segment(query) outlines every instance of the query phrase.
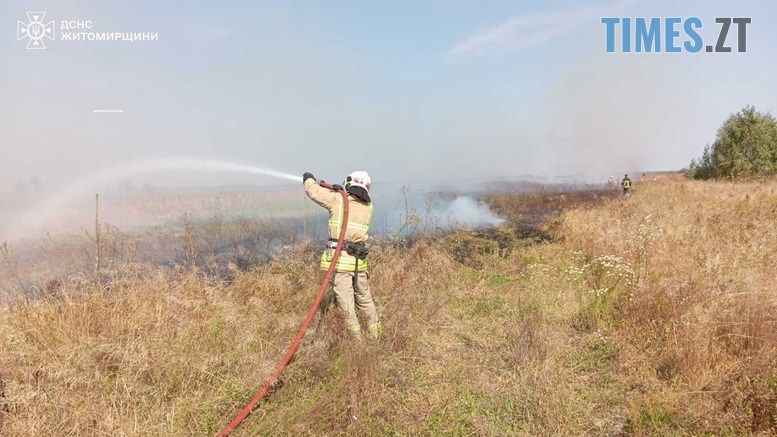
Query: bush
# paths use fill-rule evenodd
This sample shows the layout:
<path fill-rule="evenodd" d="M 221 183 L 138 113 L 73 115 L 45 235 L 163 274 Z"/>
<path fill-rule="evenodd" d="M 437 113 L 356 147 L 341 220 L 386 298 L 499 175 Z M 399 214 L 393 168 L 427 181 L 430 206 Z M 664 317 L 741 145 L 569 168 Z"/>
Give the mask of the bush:
<path fill-rule="evenodd" d="M 705 147 L 702 157 L 698 160 L 693 160 L 685 172 L 687 176 L 698 179 L 721 178 L 734 178 L 767 176 L 777 174 L 777 120 L 769 113 L 760 113 L 752 106 L 746 106 L 739 112 L 728 117 L 718 131 L 714 143 Z"/>

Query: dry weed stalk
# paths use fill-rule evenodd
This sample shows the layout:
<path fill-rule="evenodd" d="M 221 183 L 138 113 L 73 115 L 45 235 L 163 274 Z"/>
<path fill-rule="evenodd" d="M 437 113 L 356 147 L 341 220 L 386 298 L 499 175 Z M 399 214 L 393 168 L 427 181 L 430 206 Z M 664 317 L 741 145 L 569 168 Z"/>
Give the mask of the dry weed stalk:
<path fill-rule="evenodd" d="M 94 241 L 95 245 L 95 270 L 94 268 L 95 279 L 98 290 L 102 290 L 101 273 L 101 232 L 99 208 L 99 193 L 95 193 L 95 215 L 94 219 L 95 231 L 94 229 L 95 235 Z"/>

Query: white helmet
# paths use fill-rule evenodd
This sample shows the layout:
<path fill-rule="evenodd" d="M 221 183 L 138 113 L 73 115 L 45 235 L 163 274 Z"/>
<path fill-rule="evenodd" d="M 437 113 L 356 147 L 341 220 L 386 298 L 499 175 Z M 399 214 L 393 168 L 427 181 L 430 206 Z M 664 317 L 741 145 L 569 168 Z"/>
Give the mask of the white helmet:
<path fill-rule="evenodd" d="M 371 187 L 371 179 L 369 175 L 366 171 L 355 171 L 350 173 L 347 177 L 344 185 L 346 189 L 349 187 L 359 187 L 363 188 L 367 191 L 370 191 Z"/>

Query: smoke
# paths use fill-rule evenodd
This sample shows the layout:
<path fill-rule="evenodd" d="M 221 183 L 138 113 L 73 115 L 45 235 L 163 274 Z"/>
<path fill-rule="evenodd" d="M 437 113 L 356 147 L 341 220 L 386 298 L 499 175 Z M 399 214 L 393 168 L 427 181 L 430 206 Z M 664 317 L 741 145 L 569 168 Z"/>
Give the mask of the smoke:
<path fill-rule="evenodd" d="M 547 126 L 543 136 L 547 145 L 543 153 L 549 159 L 548 166 L 559 173 L 577 175 L 583 180 L 606 180 L 607 176 L 652 169 L 674 169 L 665 167 L 676 159 L 673 155 L 694 142 L 694 128 L 700 129 L 699 120 L 692 115 L 699 112 L 697 95 L 689 89 L 681 94 L 676 91 L 686 80 L 674 72 L 668 60 L 601 56 L 577 60 L 576 67 L 563 74 L 548 94 L 548 105 L 543 110 Z"/>
<path fill-rule="evenodd" d="M 65 223 L 71 223 L 73 214 L 78 216 L 83 223 L 83 212 L 89 210 L 95 192 L 110 193 L 112 188 L 134 178 L 151 176 L 168 178 L 171 174 L 182 171 L 199 173 L 216 172 L 242 173 L 251 175 L 272 177 L 301 183 L 301 177 L 273 169 L 213 160 L 181 158 L 159 158 L 134 161 L 105 170 L 53 191 L 35 201 L 32 205 L 10 214 L 9 224 L 0 230 L 0 240 L 21 239 L 43 231 L 60 233 L 67 230 L 58 228 Z M 409 232 L 439 231 L 457 227 L 481 228 L 500 225 L 504 220 L 493 213 L 486 204 L 468 195 L 457 195 L 453 197 L 442 193 L 432 184 L 425 189 L 418 187 L 411 192 L 401 186 L 385 184 L 373 194 L 376 201 L 376 218 L 373 230 L 376 234 L 393 234 L 410 220 L 416 223 L 405 229 Z M 116 211 L 103 210 L 103 214 L 115 217 Z M 299 201 L 306 203 L 301 188 Z M 120 218 L 120 222 L 132 226 L 131 222 Z M 111 196 L 115 201 L 123 196 L 119 192 L 117 196 Z"/>
<path fill-rule="evenodd" d="M 477 228 L 482 227 L 495 226 L 504 222 L 503 218 L 499 217 L 492 212 L 486 204 L 478 202 L 470 196 L 458 196 L 453 201 L 446 205 L 444 211 L 442 211 L 441 216 L 454 226 L 465 226 Z"/>
<path fill-rule="evenodd" d="M 403 235 L 410 235 L 418 233 L 433 233 L 461 227 L 475 229 L 493 227 L 506 221 L 492 212 L 487 204 L 468 194 L 455 194 L 447 188 L 442 191 L 435 184 L 413 190 L 398 186 L 383 186 L 370 193 L 376 204 L 374 220 L 370 232 L 379 235 L 393 235 L 399 233 Z"/>

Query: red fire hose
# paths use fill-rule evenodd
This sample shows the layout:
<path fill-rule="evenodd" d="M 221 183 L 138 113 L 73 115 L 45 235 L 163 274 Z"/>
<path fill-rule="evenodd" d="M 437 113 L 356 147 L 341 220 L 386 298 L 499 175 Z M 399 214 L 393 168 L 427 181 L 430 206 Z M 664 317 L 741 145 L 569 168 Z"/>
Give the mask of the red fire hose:
<path fill-rule="evenodd" d="M 293 340 L 272 374 L 265 382 L 263 386 L 226 426 L 216 435 L 222 437 L 230 435 L 251 413 L 258 404 L 267 394 L 280 377 L 291 359 L 296 352 L 306 332 L 313 320 L 334 273 L 335 267 L 343 248 L 349 213 L 347 193 L 343 190 L 339 191 L 343 198 L 343 219 L 337 244 L 329 267 L 325 274 L 317 293 L 314 298 L 313 302 L 297 332 Z M 334 190 L 332 185 L 322 181 L 319 183 L 322 187 Z"/>

